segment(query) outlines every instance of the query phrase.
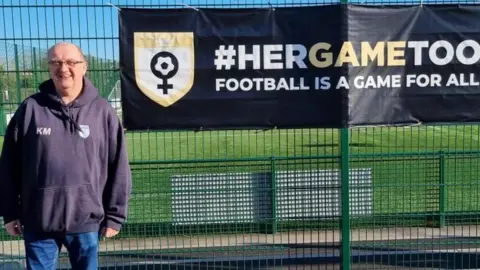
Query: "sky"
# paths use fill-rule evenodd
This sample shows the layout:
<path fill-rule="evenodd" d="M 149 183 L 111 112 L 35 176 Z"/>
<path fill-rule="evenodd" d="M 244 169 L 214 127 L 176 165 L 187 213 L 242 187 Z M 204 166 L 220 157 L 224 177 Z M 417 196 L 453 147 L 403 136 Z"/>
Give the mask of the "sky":
<path fill-rule="evenodd" d="M 269 0 L 183 0 L 155 0 L 32 0 L 0 0 L 0 56 L 12 53 L 8 44 L 17 44 L 21 46 L 40 48 L 45 51 L 48 47 L 59 41 L 68 41 L 80 45 L 86 54 L 118 61 L 118 10 L 113 5 L 121 8 L 125 6 L 148 7 L 158 7 L 165 8 L 170 7 L 185 8 L 184 4 L 196 7 L 209 7 L 225 5 L 232 7 L 269 7 Z M 289 6 L 322 3 L 335 3 L 340 0 L 270 0 L 273 6 Z M 350 0 L 349 3 L 376 4 L 382 3 L 397 4 L 420 4 L 421 0 Z M 480 3 L 480 0 L 423 0 L 424 4 L 435 3 Z"/>

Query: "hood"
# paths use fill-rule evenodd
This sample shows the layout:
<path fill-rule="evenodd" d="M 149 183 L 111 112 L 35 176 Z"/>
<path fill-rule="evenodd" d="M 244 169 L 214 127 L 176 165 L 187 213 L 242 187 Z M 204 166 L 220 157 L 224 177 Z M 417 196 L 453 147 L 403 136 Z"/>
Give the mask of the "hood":
<path fill-rule="evenodd" d="M 50 79 L 40 84 L 39 89 L 40 93 L 42 94 L 55 104 L 58 105 L 65 106 L 80 107 L 85 105 L 89 103 L 95 99 L 99 94 L 98 90 L 91 82 L 88 78 L 84 77 L 83 82 L 83 88 L 81 94 L 77 98 L 77 99 L 70 104 L 66 105 L 63 102 L 60 98 L 55 89 L 55 86 L 52 79 Z"/>
<path fill-rule="evenodd" d="M 74 112 L 80 107 L 87 105 L 99 96 L 99 91 L 91 82 L 88 78 L 84 77 L 83 82 L 83 86 L 82 91 L 75 101 L 73 101 L 69 104 L 65 104 L 61 99 L 56 90 L 52 78 L 40 84 L 39 87 L 40 96 L 44 98 L 48 103 L 48 107 L 52 113 L 67 120 L 71 123 L 72 131 L 77 130 L 82 131 L 74 116 Z"/>

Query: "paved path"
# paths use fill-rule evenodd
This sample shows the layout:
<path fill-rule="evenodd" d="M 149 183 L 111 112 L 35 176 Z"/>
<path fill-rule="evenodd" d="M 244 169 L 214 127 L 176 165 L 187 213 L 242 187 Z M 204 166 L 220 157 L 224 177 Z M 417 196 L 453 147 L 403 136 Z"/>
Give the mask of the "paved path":
<path fill-rule="evenodd" d="M 340 230 L 328 230 L 324 231 L 301 231 L 272 234 L 255 234 L 215 235 L 183 236 L 153 237 L 147 238 L 111 239 L 100 242 L 100 251 L 137 251 L 153 249 L 188 248 L 206 247 L 237 246 L 269 244 L 336 244 L 340 242 Z M 437 228 L 388 228 L 371 230 L 365 229 L 351 231 L 351 241 L 390 240 L 419 239 L 429 239 L 441 237 L 480 237 L 480 226 L 450 226 L 441 229 Z M 15 241 L 6 241 L 0 242 L 0 256 L 23 256 L 24 252 L 23 242 L 19 240 Z M 65 252 L 64 248 L 61 252 Z"/>

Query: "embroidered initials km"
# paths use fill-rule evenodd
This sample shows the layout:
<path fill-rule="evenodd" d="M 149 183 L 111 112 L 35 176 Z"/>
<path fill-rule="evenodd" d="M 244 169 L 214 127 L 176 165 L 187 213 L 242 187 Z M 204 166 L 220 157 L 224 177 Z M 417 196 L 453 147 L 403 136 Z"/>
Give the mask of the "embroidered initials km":
<path fill-rule="evenodd" d="M 51 133 L 51 128 L 41 127 L 37 127 L 37 135 L 50 135 Z"/>

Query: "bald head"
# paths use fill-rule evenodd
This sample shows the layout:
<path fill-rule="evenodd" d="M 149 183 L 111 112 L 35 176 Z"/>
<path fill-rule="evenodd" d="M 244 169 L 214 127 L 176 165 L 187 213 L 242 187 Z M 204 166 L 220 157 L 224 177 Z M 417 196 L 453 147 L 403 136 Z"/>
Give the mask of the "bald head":
<path fill-rule="evenodd" d="M 52 53 L 57 50 L 64 50 L 69 51 L 73 54 L 74 53 L 78 55 L 79 60 L 84 61 L 85 61 L 85 58 L 83 53 L 80 47 L 72 43 L 64 42 L 59 42 L 61 43 L 57 43 L 51 47 L 49 49 L 47 53 L 47 59 L 48 61 L 52 60 Z"/>

